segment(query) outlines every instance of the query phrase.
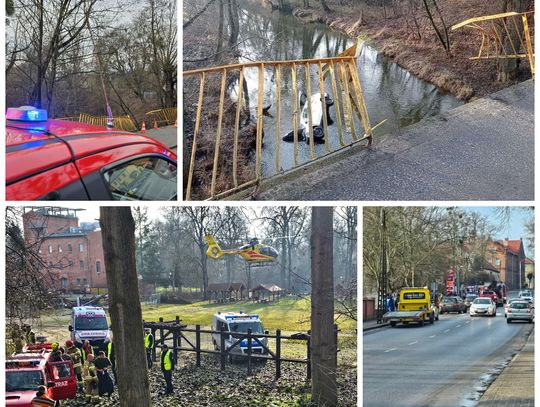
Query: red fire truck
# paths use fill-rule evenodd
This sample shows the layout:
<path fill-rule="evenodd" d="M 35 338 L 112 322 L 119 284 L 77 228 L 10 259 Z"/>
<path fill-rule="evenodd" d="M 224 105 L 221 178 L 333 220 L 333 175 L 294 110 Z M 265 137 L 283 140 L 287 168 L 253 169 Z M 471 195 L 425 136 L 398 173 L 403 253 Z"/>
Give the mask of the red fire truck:
<path fill-rule="evenodd" d="M 50 361 L 51 353 L 51 343 L 41 343 L 28 346 L 23 353 L 14 353 L 6 359 L 6 406 L 31 407 L 31 400 L 35 397 L 38 387 L 42 385 L 46 387 L 48 396 L 57 401 L 56 405 L 60 406 L 60 400 L 76 397 L 77 383 L 72 360 Z"/>

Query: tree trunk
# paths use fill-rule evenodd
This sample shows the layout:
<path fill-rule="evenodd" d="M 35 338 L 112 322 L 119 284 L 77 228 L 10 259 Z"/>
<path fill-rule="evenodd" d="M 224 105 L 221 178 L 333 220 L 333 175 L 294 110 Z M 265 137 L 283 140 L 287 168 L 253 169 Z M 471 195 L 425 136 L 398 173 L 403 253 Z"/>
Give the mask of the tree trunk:
<path fill-rule="evenodd" d="M 120 406 L 125 407 L 151 407 L 147 366 L 144 347 L 142 325 L 142 314 L 139 299 L 135 252 L 135 228 L 130 207 L 100 207 L 100 223 L 102 231 L 103 246 L 109 299 L 109 309 L 114 336 L 113 341 L 115 346 Z"/>
<path fill-rule="evenodd" d="M 208 291 L 207 293 L 208 285 L 208 274 L 207 263 L 206 246 L 203 240 L 203 243 L 199 245 L 201 262 L 201 266 L 203 289 L 203 300 L 208 300 Z"/>
<path fill-rule="evenodd" d="M 214 62 L 217 62 L 221 57 L 223 46 L 224 23 L 224 9 L 223 0 L 219 0 L 219 12 L 218 23 L 217 44 L 216 53 L 214 58 Z"/>
<path fill-rule="evenodd" d="M 311 354 L 312 376 L 312 400 L 318 406 L 324 406 L 328 407 L 337 405 L 336 362 L 336 353 L 337 347 L 334 334 L 334 295 L 333 272 L 333 207 L 312 207 L 311 255 L 311 270 L 312 290 L 311 313 Z"/>

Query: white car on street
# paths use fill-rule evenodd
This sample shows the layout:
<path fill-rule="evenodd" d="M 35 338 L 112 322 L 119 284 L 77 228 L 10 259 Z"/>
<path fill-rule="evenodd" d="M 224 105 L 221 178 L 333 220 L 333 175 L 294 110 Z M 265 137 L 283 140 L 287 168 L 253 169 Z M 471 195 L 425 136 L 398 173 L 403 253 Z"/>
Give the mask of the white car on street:
<path fill-rule="evenodd" d="M 494 317 L 496 314 L 496 305 L 491 298 L 485 297 L 479 297 L 474 300 L 471 305 L 469 309 L 469 316 L 484 315 L 488 315 Z"/>

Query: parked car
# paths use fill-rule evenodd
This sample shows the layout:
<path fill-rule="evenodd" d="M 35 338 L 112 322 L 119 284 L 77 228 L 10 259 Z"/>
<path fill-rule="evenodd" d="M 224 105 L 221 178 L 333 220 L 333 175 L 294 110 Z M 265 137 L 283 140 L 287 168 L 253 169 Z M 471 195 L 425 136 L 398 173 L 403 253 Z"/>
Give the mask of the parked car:
<path fill-rule="evenodd" d="M 467 295 L 464 301 L 464 302 L 468 309 L 469 308 L 473 301 L 477 298 L 478 298 L 478 295 L 474 294 L 467 294 Z"/>
<path fill-rule="evenodd" d="M 469 316 L 484 315 L 488 315 L 493 317 L 496 316 L 496 305 L 491 298 L 487 297 L 479 297 L 474 300 L 471 305 L 469 311 Z"/>
<path fill-rule="evenodd" d="M 534 323 L 534 309 L 531 303 L 527 301 L 515 301 L 508 305 L 507 312 L 507 324 L 515 320 L 525 320 L 530 323 Z"/>
<path fill-rule="evenodd" d="M 519 294 L 519 298 L 523 300 L 529 301 L 531 304 L 534 300 L 534 298 L 532 292 L 528 291 L 521 291 Z"/>
<path fill-rule="evenodd" d="M 460 297 L 456 297 L 444 297 L 443 298 L 440 304 L 440 314 L 447 312 L 451 312 L 464 313 L 467 311 L 467 307 L 463 301 Z"/>

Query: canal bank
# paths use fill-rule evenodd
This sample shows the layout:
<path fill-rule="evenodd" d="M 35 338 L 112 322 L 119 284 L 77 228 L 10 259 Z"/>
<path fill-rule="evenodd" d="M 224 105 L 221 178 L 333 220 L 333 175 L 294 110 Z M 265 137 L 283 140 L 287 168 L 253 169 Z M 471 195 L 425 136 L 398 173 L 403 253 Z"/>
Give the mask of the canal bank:
<path fill-rule="evenodd" d="M 451 26 L 469 18 L 502 13 L 498 2 L 486 2 L 482 0 L 456 0 L 439 4 L 448 32 L 450 51 L 445 52 L 428 20 L 423 16 L 421 7 L 415 10 L 411 9 L 413 2 L 400 5 L 397 1 L 390 7 L 371 6 L 362 1 L 357 4 L 340 5 L 342 2 L 327 1 L 332 11 L 328 12 L 314 8 L 295 8 L 292 14 L 304 24 L 315 23 L 324 24 L 332 29 L 354 37 L 360 36 L 368 38 L 381 53 L 417 77 L 431 83 L 462 100 L 466 101 L 474 97 L 484 96 L 531 77 L 527 62 L 523 63 L 517 77 L 512 82 L 502 83 L 497 81 L 497 60 L 468 60 L 469 57 L 477 54 L 481 39 L 471 35 L 471 30 L 450 31 Z M 440 22 L 438 28 L 442 30 Z"/>

